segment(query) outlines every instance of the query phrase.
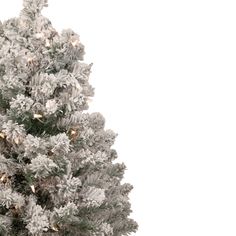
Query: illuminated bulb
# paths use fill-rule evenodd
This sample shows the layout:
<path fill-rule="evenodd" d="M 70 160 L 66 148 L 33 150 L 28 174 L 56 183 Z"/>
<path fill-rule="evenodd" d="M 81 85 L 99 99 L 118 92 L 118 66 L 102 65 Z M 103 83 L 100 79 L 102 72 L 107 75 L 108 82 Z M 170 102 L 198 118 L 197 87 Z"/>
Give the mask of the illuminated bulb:
<path fill-rule="evenodd" d="M 72 130 L 71 133 L 71 135 L 74 135 L 78 133 L 74 130 Z"/>
<path fill-rule="evenodd" d="M 36 33 L 35 35 L 37 39 L 43 38 L 44 34 L 42 33 Z"/>
<path fill-rule="evenodd" d="M 15 143 L 18 145 L 20 142 L 20 138 L 18 137 L 14 139 Z"/>
<path fill-rule="evenodd" d="M 45 45 L 46 47 L 50 47 L 50 42 L 47 38 L 46 41 Z"/>
<path fill-rule="evenodd" d="M 4 139 L 6 136 L 4 133 L 0 133 L 0 137 Z"/>
<path fill-rule="evenodd" d="M 59 231 L 57 227 L 53 226 L 52 225 L 52 230 L 53 230 L 57 232 Z"/>
<path fill-rule="evenodd" d="M 28 58 L 27 61 L 29 63 L 33 61 L 33 58 Z"/>
<path fill-rule="evenodd" d="M 30 187 L 33 193 L 35 193 L 35 187 L 36 186 L 32 185 Z"/>
<path fill-rule="evenodd" d="M 71 43 L 74 47 L 79 45 L 79 40 L 73 40 L 75 41 L 71 41 Z"/>
<path fill-rule="evenodd" d="M 0 180 L 2 182 L 6 179 L 7 175 L 5 174 L 3 174 Z"/>
<path fill-rule="evenodd" d="M 44 117 L 40 114 L 34 114 L 34 118 L 38 118 L 36 119 L 41 118 Z"/>

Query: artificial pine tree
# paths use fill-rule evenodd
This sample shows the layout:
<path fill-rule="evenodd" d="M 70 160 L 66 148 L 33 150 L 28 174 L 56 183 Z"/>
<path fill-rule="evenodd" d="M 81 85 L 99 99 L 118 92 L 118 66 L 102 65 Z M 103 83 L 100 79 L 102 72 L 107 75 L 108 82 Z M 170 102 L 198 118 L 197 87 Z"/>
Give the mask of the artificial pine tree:
<path fill-rule="evenodd" d="M 131 211 L 128 195 L 132 188 L 130 184 L 121 184 L 126 166 L 122 163 L 114 163 L 113 160 L 117 158 L 117 152 L 111 148 L 117 135 L 111 130 L 104 130 L 105 118 L 98 112 L 89 114 L 83 111 L 88 110 L 88 99 L 94 95 L 94 90 L 88 82 L 92 64 L 83 63 L 84 47 L 81 43 L 78 35 L 70 29 L 64 30 L 59 34 L 52 26 L 51 22 L 41 14 L 43 7 L 47 6 L 47 0 L 23 0 L 23 9 L 18 17 L 10 19 L 0 24 L 0 190 L 0 235 L 9 236 L 17 235 L 22 236 L 32 235 L 63 236 L 116 236 L 127 235 L 136 231 L 138 227 L 136 222 L 128 217 Z"/>

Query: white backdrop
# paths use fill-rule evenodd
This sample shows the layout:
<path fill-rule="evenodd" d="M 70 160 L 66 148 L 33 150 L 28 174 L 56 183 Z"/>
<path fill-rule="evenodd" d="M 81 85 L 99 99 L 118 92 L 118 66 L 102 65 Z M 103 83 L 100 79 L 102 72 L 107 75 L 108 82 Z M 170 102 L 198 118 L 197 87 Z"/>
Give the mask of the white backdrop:
<path fill-rule="evenodd" d="M 223 0 L 200 0 L 196 1 L 152 0 L 49 0 L 49 8 L 43 11 L 59 31 L 64 28 L 71 28 L 81 35 L 81 40 L 86 48 L 85 62 L 94 63 L 90 81 L 95 88 L 95 94 L 90 111 L 99 111 L 106 117 L 106 127 L 112 129 L 119 134 L 114 147 L 118 152 L 120 161 L 124 161 L 128 167 L 124 180 L 133 184 L 134 188 L 130 196 L 133 212 L 131 216 L 141 225 L 135 236 L 236 236 L 236 86 L 236 26 L 235 1 Z M 2 20 L 17 16 L 21 8 L 21 0 L 1 0 L 0 5 L 0 16 Z"/>

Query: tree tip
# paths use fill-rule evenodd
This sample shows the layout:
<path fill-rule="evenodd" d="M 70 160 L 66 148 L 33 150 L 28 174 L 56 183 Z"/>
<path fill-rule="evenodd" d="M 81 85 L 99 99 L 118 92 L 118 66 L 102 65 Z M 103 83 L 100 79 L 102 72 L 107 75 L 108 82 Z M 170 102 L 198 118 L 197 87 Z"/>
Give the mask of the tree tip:
<path fill-rule="evenodd" d="M 48 0 L 23 0 L 23 7 L 26 9 L 30 10 L 32 12 L 41 12 L 43 8 L 48 6 Z"/>

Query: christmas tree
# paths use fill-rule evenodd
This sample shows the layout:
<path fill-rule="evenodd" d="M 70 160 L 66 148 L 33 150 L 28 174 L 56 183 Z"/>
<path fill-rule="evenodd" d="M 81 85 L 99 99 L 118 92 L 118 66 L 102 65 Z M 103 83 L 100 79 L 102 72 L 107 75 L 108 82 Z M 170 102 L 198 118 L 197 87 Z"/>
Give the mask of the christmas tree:
<path fill-rule="evenodd" d="M 83 63 L 84 47 L 80 40 L 79 35 L 70 29 L 64 30 L 59 34 L 53 27 L 50 21 L 41 14 L 42 9 L 47 6 L 47 0 L 24 0 L 22 9 L 19 16 L 0 23 L 0 190 L 0 235 L 20 235 L 84 236 L 117 236 L 128 235 L 132 232 L 136 232 L 138 225 L 134 220 L 129 218 L 131 207 L 128 195 L 134 186 L 127 183 L 121 184 L 126 167 L 124 163 L 113 163 L 117 156 L 116 150 L 112 149 L 117 134 L 109 129 L 105 131 L 105 118 L 98 112 L 88 113 L 88 100 L 94 96 L 94 89 L 89 83 L 92 64 Z"/>

